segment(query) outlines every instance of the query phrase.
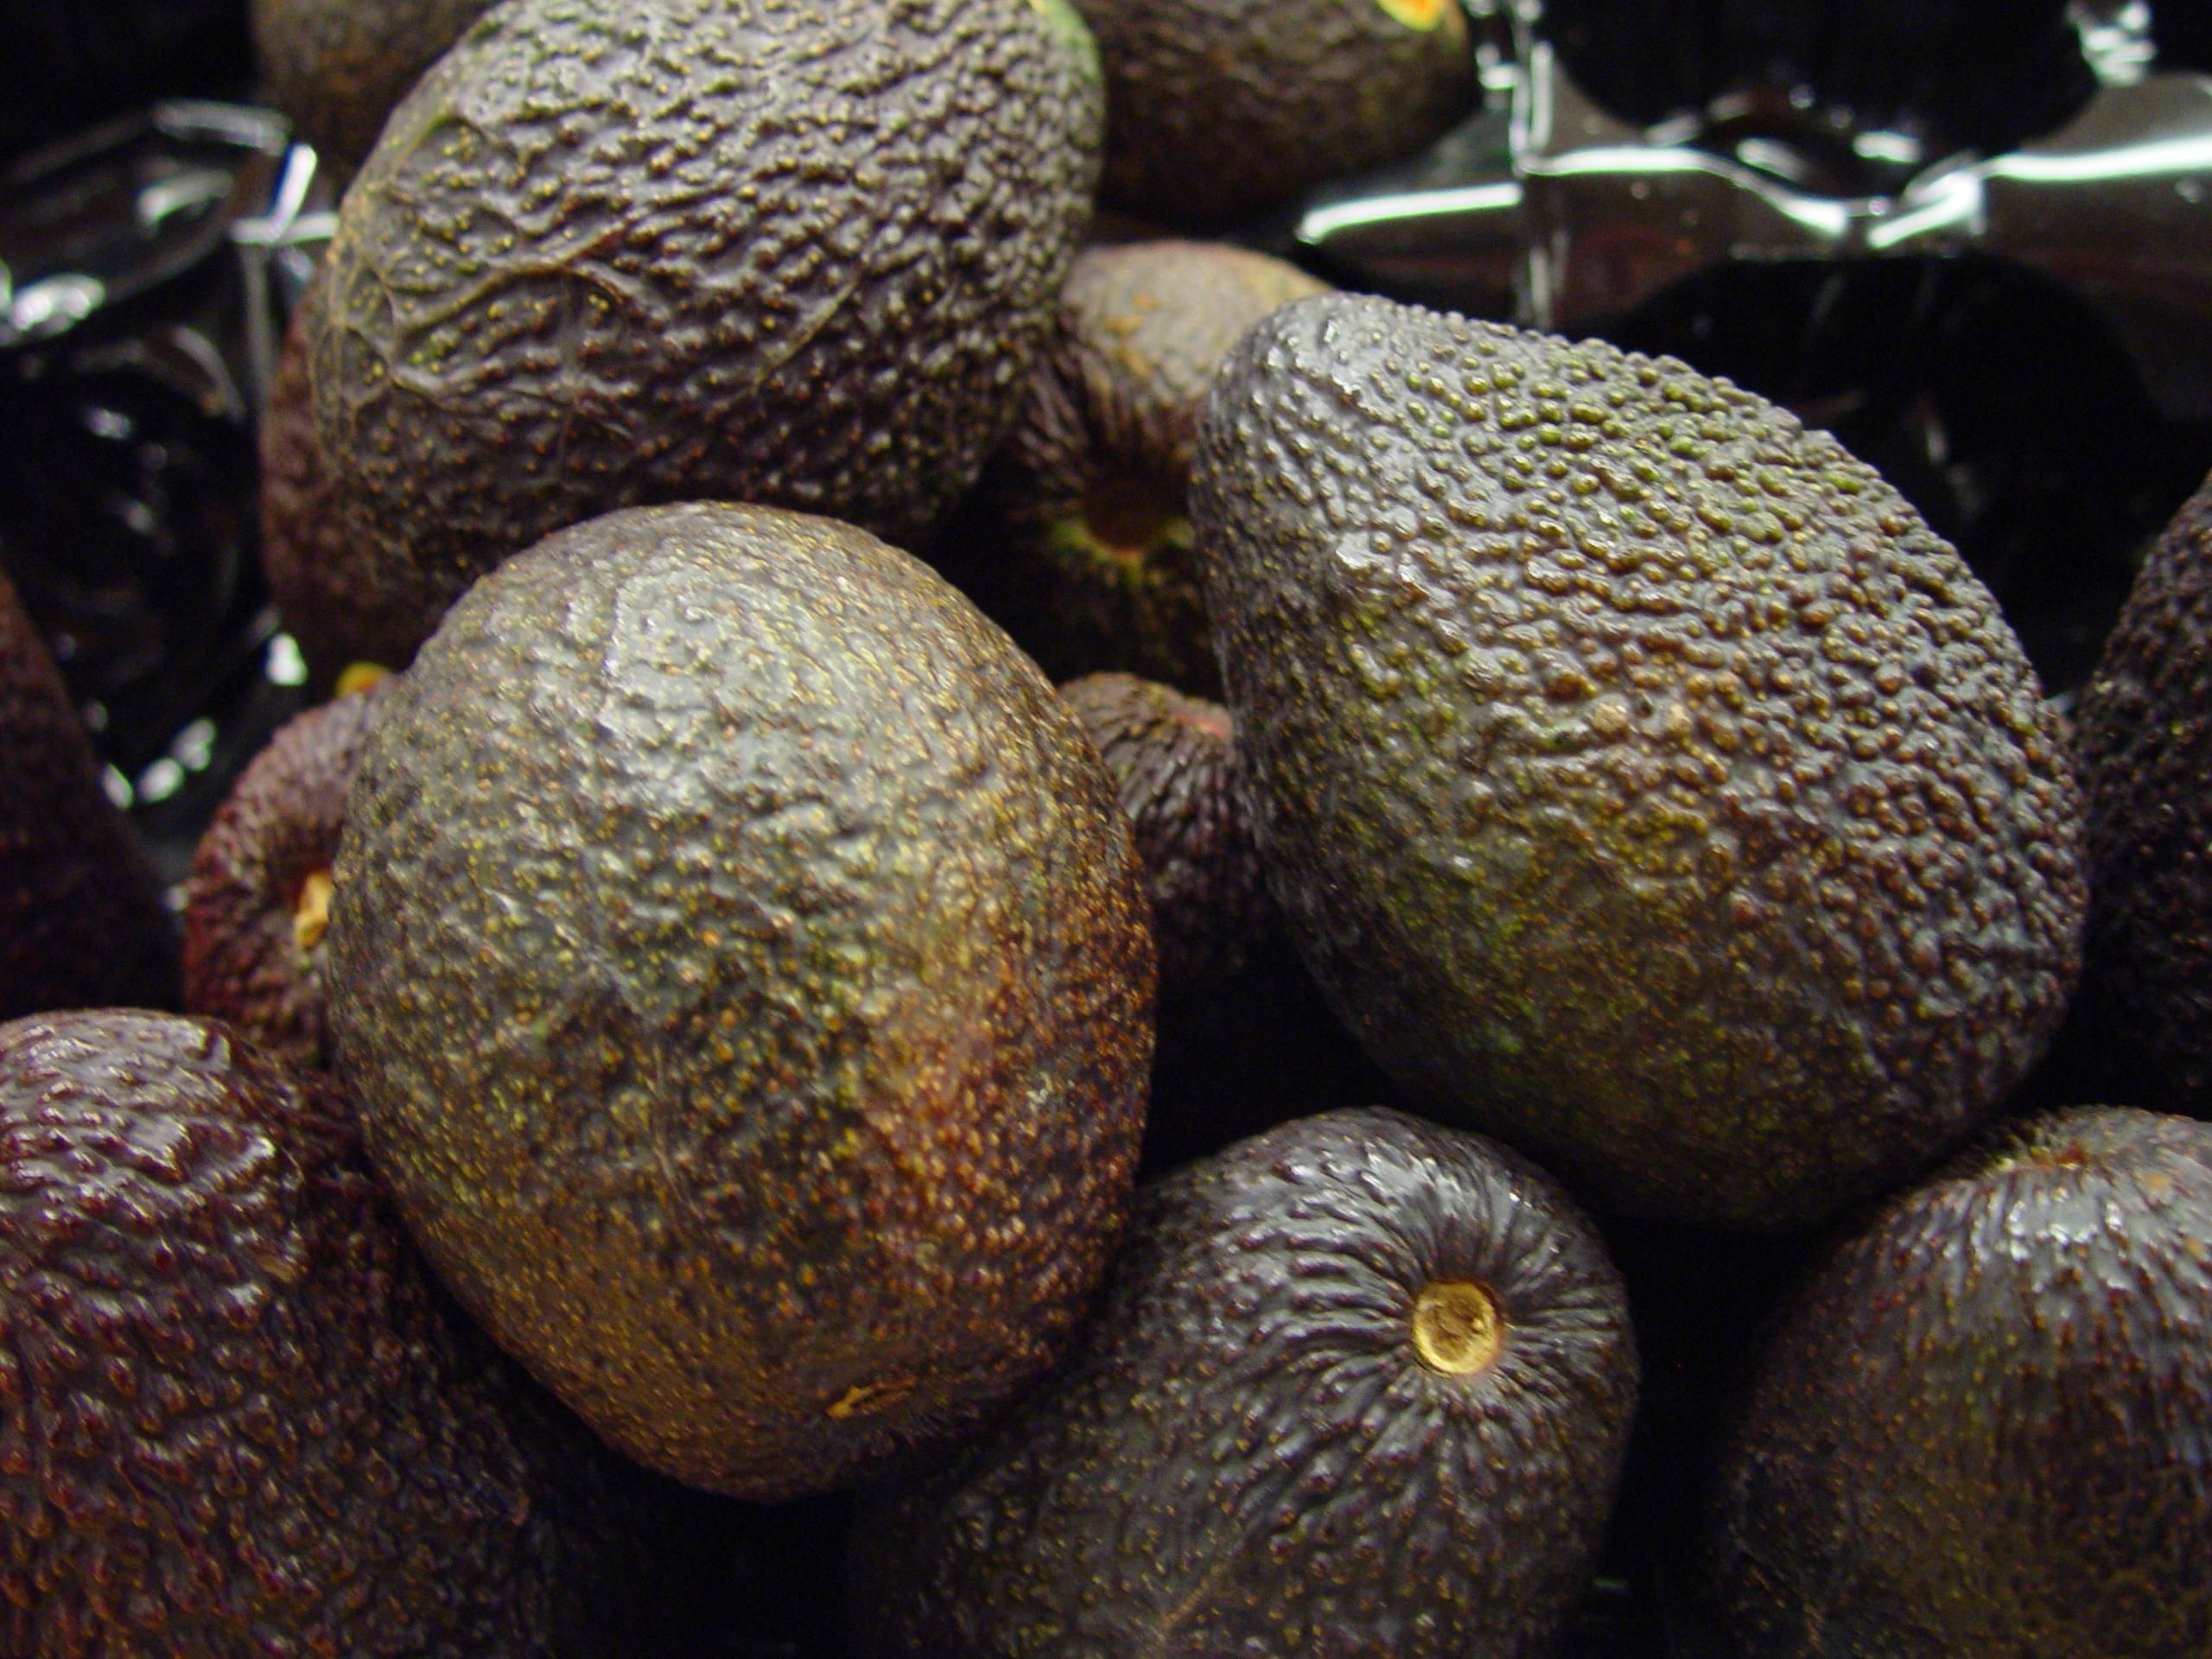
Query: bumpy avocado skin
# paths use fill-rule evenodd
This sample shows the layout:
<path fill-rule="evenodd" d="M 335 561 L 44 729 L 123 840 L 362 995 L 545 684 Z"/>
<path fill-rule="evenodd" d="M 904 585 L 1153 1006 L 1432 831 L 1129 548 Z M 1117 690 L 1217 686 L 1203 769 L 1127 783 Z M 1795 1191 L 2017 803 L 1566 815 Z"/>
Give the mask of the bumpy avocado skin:
<path fill-rule="evenodd" d="M 2082 990 L 2083 1014 L 2107 1043 L 2138 1058 L 2160 1104 L 2202 1116 L 2212 1111 L 2212 799 L 2204 783 L 2212 759 L 2212 486 L 2186 501 L 2149 554 L 2075 709 L 2075 728 L 2087 799 L 2087 856 L 2091 893 Z"/>
<path fill-rule="evenodd" d="M 618 1446 L 678 1478 L 734 1496 L 772 1500 L 848 1483 L 912 1444 L 969 1428 L 1036 1376 L 1065 1343 L 1122 1221 L 1141 1128 L 1155 971 L 1141 870 L 1096 755 L 1037 667 L 926 566 L 846 525 L 770 509 L 704 505 L 617 512 L 551 537 L 474 588 L 392 690 L 348 798 L 327 948 L 338 1070 L 359 1097 L 379 1167 L 446 1279 L 496 1337 Z"/>
<path fill-rule="evenodd" d="M 1465 10 L 1452 0 L 1077 0 L 1097 39 L 1111 111 L 1102 200 L 1121 210 L 1177 226 L 1215 230 L 1284 204 L 1311 186 L 1412 153 L 1473 108 L 1480 92 Z"/>
<path fill-rule="evenodd" d="M 207 1659 L 208 1656 L 327 1653 L 395 1659 L 653 1655 L 652 1564 L 671 1541 L 626 1496 L 639 1481 L 488 1347 L 432 1282 L 369 1179 L 347 1112 L 325 1086 L 260 1057 L 221 1023 L 140 1012 L 96 1011 L 33 1017 L 0 1027 L 0 1649 L 20 1659 Z"/>
<path fill-rule="evenodd" d="M 1611 1502 L 1637 1387 L 1634 1344 L 1619 1281 L 1585 1218 L 1549 1177 L 1492 1142 L 1389 1111 L 1363 1108 L 1282 1125 L 1144 1188 L 1098 1312 L 1069 1361 L 986 1439 L 927 1477 L 865 1498 L 853 1532 L 855 1659 L 972 1659 L 1049 1653 L 1065 1659 L 1201 1659 L 1222 1654 L 1497 1656 L 1546 1653 L 1585 1580 Z M 1482 1286 L 1503 1314 L 1502 1344 L 1483 1369 L 1457 1376 L 1430 1366 L 1414 1345 L 1416 1301 L 1432 1283 Z"/>
<path fill-rule="evenodd" d="M 364 690 L 306 710 L 282 727 L 240 775 L 198 842 L 186 887 L 183 967 L 185 1006 L 189 1012 L 228 1020 L 264 1051 L 305 1066 L 327 1065 L 327 1007 L 320 936 L 300 919 L 310 880 L 327 880 L 340 839 L 346 796 L 389 679 Z"/>
<path fill-rule="evenodd" d="M 1203 573 L 1270 887 L 1310 967 L 1379 1063 L 1419 1098 L 1528 1147 L 1604 1205 L 1684 1222 L 1773 1229 L 1808 1226 L 1912 1172 L 1984 1119 L 2043 1050 L 2079 969 L 2081 797 L 2069 753 L 2023 654 L 1981 583 L 1872 471 L 1758 397 L 1684 367 L 1363 297 L 1327 296 L 1285 307 L 1239 343 L 1208 403 L 1192 494 Z"/>
<path fill-rule="evenodd" d="M 1779 1659 L 1936 1659 L 1972 1653 L 2031 1659 L 2185 1659 L 2212 1642 L 2212 1127 L 2134 1109 L 2079 1106 L 2019 1121 L 1851 1230 L 1796 1296 L 1760 1364 L 1744 1416 L 1722 1460 L 1709 1554 L 1713 1595 L 1746 1652 Z"/>
<path fill-rule="evenodd" d="M 1185 995 L 1204 995 L 1235 976 L 1273 918 L 1239 789 L 1232 723 L 1222 706 L 1132 675 L 1109 672 L 1080 677 L 1059 688 L 1116 784 L 1117 798 L 1146 873 L 1162 1003 Z"/>
<path fill-rule="evenodd" d="M 1102 92 L 1080 22 L 1028 0 L 925 0 L 888 6 L 794 6 L 760 0 L 521 0 L 499 8 L 422 78 L 347 193 L 329 253 L 329 300 L 309 333 L 313 408 L 338 489 L 377 533 L 361 557 L 367 588 L 426 594 L 417 638 L 471 579 L 552 531 L 627 505 L 738 499 L 830 514 L 912 547 L 966 490 L 1010 416 L 1092 203 L 1103 127 Z"/>
<path fill-rule="evenodd" d="M 104 792 L 99 761 L 50 654 L 12 585 L 0 574 L 0 1020 L 54 1008 L 121 1004 L 173 1007 L 178 996 L 178 938 L 155 874 L 127 820 Z"/>
<path fill-rule="evenodd" d="M 1282 260 L 1233 245 L 1167 238 L 1088 248 L 1074 260 L 1015 422 L 987 463 L 974 494 L 947 534 L 942 567 L 1056 677 L 1125 671 L 1209 697 L 1218 694 L 1218 672 L 1205 622 L 1185 502 L 1199 412 L 1214 372 L 1236 338 L 1278 304 L 1326 290 L 1327 285 Z"/>
<path fill-rule="evenodd" d="M 274 103 L 291 118 L 299 132 L 340 177 L 350 177 L 371 150 L 389 113 L 426 68 L 490 8 L 494 0 L 251 0 L 249 15 L 256 60 Z"/>

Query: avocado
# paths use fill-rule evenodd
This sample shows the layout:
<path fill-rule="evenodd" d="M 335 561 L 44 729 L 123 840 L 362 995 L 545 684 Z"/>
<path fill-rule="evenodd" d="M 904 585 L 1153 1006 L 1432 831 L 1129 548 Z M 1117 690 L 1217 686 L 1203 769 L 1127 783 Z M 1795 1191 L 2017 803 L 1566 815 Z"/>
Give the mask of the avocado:
<path fill-rule="evenodd" d="M 1481 92 L 1466 16 L 1458 0 L 1077 0 L 1097 41 L 1109 112 L 1102 200 L 1114 208 L 1188 230 L 1220 231 L 1289 202 L 1311 186 L 1408 156 L 1475 109 Z"/>
<path fill-rule="evenodd" d="M 1155 973 L 1141 868 L 1096 753 L 1038 667 L 927 566 L 848 524 L 776 509 L 704 504 L 624 510 L 552 536 L 472 588 L 387 696 L 348 795 L 325 951 L 337 1071 L 360 1103 L 377 1166 L 445 1279 L 493 1334 L 613 1443 L 647 1465 L 707 1489 L 766 1502 L 835 1488 L 919 1445 L 971 1429 L 1034 1378 L 1067 1342 L 1123 1219 L 1141 1130 Z"/>
<path fill-rule="evenodd" d="M 251 0 L 248 15 L 256 63 L 266 84 L 269 97 L 340 180 L 350 178 L 370 151 L 391 110 L 431 62 L 454 44 L 494 0 Z"/>
<path fill-rule="evenodd" d="M 1599 1207 L 1708 1226 L 1805 1230 L 1912 1174 L 1990 1116 L 2044 1049 L 2076 979 L 2083 909 L 2081 791 L 2058 719 L 1987 589 L 1875 472 L 1756 395 L 1681 365 L 1363 296 L 1325 296 L 1283 307 L 1239 341 L 1209 396 L 1192 495 L 1203 579 L 1269 888 L 1313 975 L 1377 1062 L 1419 1102 L 1528 1148 Z"/>
<path fill-rule="evenodd" d="M 322 1067 L 328 1060 L 321 951 L 346 793 L 388 678 L 354 694 L 305 710 L 280 728 L 240 774 L 198 842 L 185 887 L 183 995 L 187 1011 L 230 1021 L 264 1051 L 297 1065 Z"/>
<path fill-rule="evenodd" d="M 1207 696 L 1217 695 L 1218 676 L 1198 586 L 1185 500 L 1198 414 L 1215 369 L 1237 336 L 1279 303 L 1325 290 L 1326 285 L 1281 259 L 1226 244 L 1166 239 L 1088 248 L 1076 257 L 1019 415 L 944 539 L 947 551 L 937 562 L 1058 679 L 1109 671 L 1126 671 Z"/>
<path fill-rule="evenodd" d="M 178 995 L 178 931 L 162 896 L 159 878 L 129 821 L 104 791 L 101 762 L 51 655 L 11 582 L 0 572 L 0 1020 L 57 1008 L 114 1004 L 175 1007 Z"/>
<path fill-rule="evenodd" d="M 257 433 L 261 567 L 279 618 L 306 659 L 310 689 L 327 697 L 346 669 L 356 663 L 404 669 L 423 636 L 422 616 L 442 611 L 447 597 L 418 580 L 367 586 L 358 576 L 358 563 L 369 533 L 338 489 L 315 424 L 307 353 L 308 319 L 321 307 L 327 268 L 320 266 L 293 310 L 268 391 Z"/>
<path fill-rule="evenodd" d="M 2131 1057 L 2151 1103 L 2202 1116 L 2212 1112 L 2212 816 L 2203 782 L 2212 755 L 2212 479 L 2183 505 L 2148 554 L 2073 713 L 2087 803 L 2086 858 L 2090 893 L 2080 1015 L 2101 1047 Z"/>
<path fill-rule="evenodd" d="M 490 1348 L 432 1281 L 367 1174 L 350 1114 L 326 1084 L 260 1055 L 221 1022 L 142 1011 L 92 1010 L 35 1016 L 0 1027 L 0 1649 L 17 1659 L 196 1659 L 250 1654 L 344 1654 L 355 1659 L 657 1657 L 666 1607 L 658 1562 L 684 1548 L 681 1506 L 658 1510 L 652 1483 L 607 1451 Z"/>
<path fill-rule="evenodd" d="M 1168 1175 L 1142 1189 L 1100 1307 L 1073 1354 L 998 1427 L 924 1475 L 863 1494 L 849 1545 L 855 1659 L 1007 1659 L 1014 1655 L 1209 1659 L 1219 1655 L 1513 1655 L 1547 1652 L 1586 1579 L 1606 1517 L 1637 1390 L 1637 1364 L 1624 1296 L 1594 1232 L 1563 1191 L 1538 1168 L 1485 1139 L 1382 1109 L 1357 1109 L 1301 1118 Z"/>
<path fill-rule="evenodd" d="M 1763 1356 L 1748 1402 L 1721 1461 L 1709 1541 L 1710 1592 L 1745 1651 L 1776 1659 L 1925 1659 L 1983 1654 L 2024 1659 L 2182 1659 L 2212 1649 L 2212 1126 L 2127 1107 L 2076 1107 L 2010 1122 L 1985 1142 L 1848 1229 L 1797 1294 Z"/>
<path fill-rule="evenodd" d="M 1272 916 L 1236 779 L 1236 760 L 1230 716 L 1221 706 L 1133 675 L 1110 672 L 1084 677 L 1059 689 L 1111 775 L 1146 876 L 1162 1004 L 1205 992 L 1236 974 Z"/>
<path fill-rule="evenodd" d="M 327 256 L 329 293 L 308 322 L 311 400 L 335 487 L 366 531 L 347 556 L 345 581 L 365 609 L 411 604 L 417 641 L 468 582 L 552 531 L 625 505 L 734 499 L 830 514 L 912 547 L 964 493 L 1013 412 L 1093 200 L 1103 117 L 1093 45 L 1065 0 L 904 0 L 895 6 L 789 6 L 762 0 L 518 0 L 497 8 L 434 65 L 400 105 L 343 200 Z"/>

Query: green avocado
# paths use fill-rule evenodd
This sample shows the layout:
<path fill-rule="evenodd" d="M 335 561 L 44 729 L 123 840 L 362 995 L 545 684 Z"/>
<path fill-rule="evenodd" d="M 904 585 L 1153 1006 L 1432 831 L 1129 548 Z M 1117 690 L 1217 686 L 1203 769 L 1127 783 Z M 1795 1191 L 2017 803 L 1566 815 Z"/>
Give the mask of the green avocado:
<path fill-rule="evenodd" d="M 2133 1109 L 2075 1106 L 2017 1121 L 1850 1229 L 1796 1292 L 1766 1348 L 1722 1457 L 1705 1554 L 1707 1588 L 1744 1653 L 1764 1659 L 2196 1659 L 2212 1647 L 2212 1125 Z"/>
<path fill-rule="evenodd" d="M 412 605 L 417 641 L 468 582 L 552 531 L 628 505 L 741 499 L 830 515 L 912 547 L 966 491 L 1013 411 L 1093 201 L 1103 118 L 1095 62 L 1078 19 L 1039 0 L 901 0 L 900 4 L 793 5 L 763 0 L 515 0 L 488 13 L 404 99 L 344 200 L 327 256 L 328 292 L 308 329 L 311 405 L 334 487 L 362 532 L 346 568 L 359 607 L 380 615 L 394 594 Z"/>
<path fill-rule="evenodd" d="M 611 1441 L 651 1467 L 728 1495 L 769 1501 L 829 1489 L 984 1420 L 1034 1378 L 1069 1339 L 1123 1219 L 1142 1128 L 1155 973 L 1141 869 L 1098 757 L 1041 671 L 930 568 L 849 525 L 777 509 L 705 505 L 624 510 L 553 536 L 478 583 L 391 689 L 347 798 L 325 952 L 337 1070 L 359 1101 L 376 1163 L 443 1276 L 489 1331 Z"/>
<path fill-rule="evenodd" d="M 1638 1385 L 1636 1350 L 1621 1283 L 1588 1221 L 1548 1175 L 1490 1141 L 1384 1109 L 1361 1109 L 1301 1118 L 1171 1173 L 1144 1188 L 1098 1311 L 1071 1358 L 991 1433 L 923 1476 L 864 1496 L 850 1543 L 855 1659 L 1214 1658 L 1224 1654 L 1415 1659 L 1548 1653 L 1585 1583 L 1611 1502 Z"/>
<path fill-rule="evenodd" d="M 2212 1113 L 2212 794 L 2204 785 L 2212 764 L 2212 480 L 2182 506 L 2145 560 L 2074 712 L 2087 798 L 2087 859 L 2091 891 L 2081 1014 L 2100 1045 L 2131 1058 L 2143 1073 L 2144 1100 L 2200 1116 Z"/>
<path fill-rule="evenodd" d="M 351 1115 L 326 1084 L 270 1061 L 219 1022 L 138 1011 L 78 1011 L 0 1025 L 0 1649 L 15 1659 L 230 1659 L 230 1656 L 342 1654 L 355 1659 L 657 1659 L 680 1634 L 663 1566 L 689 1550 L 696 1498 L 625 1465 L 492 1349 L 436 1286 L 369 1177 Z"/>
<path fill-rule="evenodd" d="M 2059 721 L 1988 591 L 1876 473 L 1758 397 L 1683 365 L 1365 297 L 1327 296 L 1285 306 L 1238 342 L 1210 394 L 1192 494 L 1202 575 L 1269 886 L 1301 954 L 1372 1055 L 1416 1099 L 1527 1148 L 1604 1207 L 1712 1225 L 1803 1229 L 1905 1178 L 1986 1120 L 2044 1050 L 2077 976 L 2083 912 L 2081 791 Z"/>
<path fill-rule="evenodd" d="M 14 586 L 0 573 L 0 1020 L 57 1008 L 118 1005 L 174 1007 L 178 995 L 178 937 L 155 872 L 130 822 L 104 791 L 101 764 L 54 660 Z"/>

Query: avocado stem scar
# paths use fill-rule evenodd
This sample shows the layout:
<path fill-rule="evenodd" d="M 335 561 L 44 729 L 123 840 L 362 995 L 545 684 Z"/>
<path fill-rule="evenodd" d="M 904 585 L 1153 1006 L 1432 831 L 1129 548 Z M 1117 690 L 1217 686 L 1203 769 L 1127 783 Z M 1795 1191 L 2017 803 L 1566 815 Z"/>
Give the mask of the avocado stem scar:
<path fill-rule="evenodd" d="M 295 906 L 292 920 L 295 944 L 302 953 L 313 950 L 327 932 L 334 883 L 327 869 L 312 870 L 305 878 Z"/>
<path fill-rule="evenodd" d="M 1418 1294 L 1412 1313 L 1413 1344 L 1421 1361 L 1432 1370 L 1446 1376 L 1469 1376 L 1489 1368 L 1503 1347 L 1503 1320 L 1496 1299 L 1489 1288 L 1471 1281 L 1430 1282 Z"/>

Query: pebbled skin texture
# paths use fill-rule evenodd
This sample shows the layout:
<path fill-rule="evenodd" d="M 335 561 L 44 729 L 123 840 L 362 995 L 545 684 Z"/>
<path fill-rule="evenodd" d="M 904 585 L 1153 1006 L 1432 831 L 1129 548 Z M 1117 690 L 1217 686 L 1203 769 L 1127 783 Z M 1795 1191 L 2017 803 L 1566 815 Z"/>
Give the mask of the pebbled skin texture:
<path fill-rule="evenodd" d="M 2019 1121 L 1850 1230 L 1801 1290 L 1771 1340 L 1722 1462 L 1707 1554 L 1711 1591 L 1746 1651 L 1770 1659 L 1942 1659 L 1974 1653 L 2016 1659 L 2196 1659 L 2212 1643 L 2212 1127 L 2133 1109 L 2081 1106 Z"/>
<path fill-rule="evenodd" d="M 360 1098 L 378 1166 L 447 1281 L 496 1337 L 611 1441 L 648 1465 L 728 1495 L 770 1500 L 830 1488 L 985 1418 L 1050 1363 L 1092 1293 L 1125 1212 L 1143 1116 L 1155 975 L 1141 868 L 1096 754 L 1037 667 L 926 566 L 844 524 L 770 509 L 703 505 L 617 512 L 551 537 L 472 589 L 391 693 L 348 799 L 327 946 L 340 1071 Z"/>
<path fill-rule="evenodd" d="M 1753 395 L 1683 366 L 1365 298 L 1325 296 L 1279 310 L 1233 352 L 1207 408 L 1192 492 L 1204 576 L 1270 887 L 1308 964 L 1379 1063 L 1418 1097 L 1530 1150 L 1600 1205 L 1710 1225 L 1803 1229 L 1907 1177 L 1985 1120 L 2044 1048 L 2076 977 L 2083 909 L 2080 790 L 2057 719 L 1986 589 L 1873 471 Z"/>
<path fill-rule="evenodd" d="M 2212 756 L 2212 480 L 2183 505 L 2150 553 L 2074 710 L 2087 802 L 2087 856 L 2091 893 L 2082 1000 L 2107 1039 L 2143 1062 L 2162 1091 L 2156 1103 L 2202 1116 L 2212 1112 L 2212 796 L 2204 785 Z"/>
<path fill-rule="evenodd" d="M 842 8 L 781 0 L 519 0 L 497 9 L 417 83 L 346 195 L 328 256 L 331 291 L 309 337 L 315 423 L 341 493 L 377 531 L 363 559 L 371 588 L 427 593 L 417 638 L 471 579 L 552 531 L 621 505 L 736 499 L 829 514 L 915 546 L 969 486 L 1011 415 L 1092 203 L 1103 118 L 1090 42 L 1074 16 L 1043 0 L 907 0 Z"/>
<path fill-rule="evenodd" d="M 229 1656 L 347 1656 L 349 1659 L 577 1659 L 650 1652 L 644 1597 L 627 1604 L 655 1556 L 652 1523 L 618 1498 L 632 1478 L 489 1349 L 438 1291 L 368 1179 L 348 1113 L 323 1084 L 260 1057 L 218 1021 L 99 1010 L 35 1017 L 0 1027 L 0 1649 L 16 1659 L 229 1659 Z"/>
<path fill-rule="evenodd" d="M 229 1020 L 265 1052 L 303 1066 L 327 1065 L 327 994 L 320 943 L 302 950 L 294 920 L 304 885 L 312 874 L 328 873 L 338 849 L 346 793 L 389 679 L 365 691 L 305 710 L 282 727 L 239 776 L 197 844 L 186 887 L 183 969 L 185 1005 L 189 1012 Z"/>
<path fill-rule="evenodd" d="M 410 573 L 392 571 L 380 565 L 358 515 L 337 489 L 314 421 L 307 350 L 308 325 L 323 302 L 327 268 L 319 267 L 290 319 L 259 427 L 261 565 L 277 612 L 306 656 L 315 683 L 329 688 L 353 664 L 365 663 L 395 671 L 404 667 L 428 629 L 423 619 L 439 615 L 449 596 Z"/>
<path fill-rule="evenodd" d="M 1474 109 L 1479 95 L 1475 57 L 1460 4 L 1414 0 L 1399 9 L 1433 18 L 1428 27 L 1409 27 L 1379 0 L 1077 0 L 1096 39 L 1105 73 L 1109 117 L 1102 202 L 1133 215 L 1187 229 L 1217 230 L 1290 201 L 1311 186 L 1412 154 Z"/>
<path fill-rule="evenodd" d="M 1200 410 L 1215 371 L 1239 334 L 1278 305 L 1328 287 L 1285 261 L 1226 244 L 1160 239 L 1087 249 L 1075 259 L 1015 423 L 988 462 L 969 508 L 949 538 L 957 580 L 1057 677 L 1128 671 L 1204 696 L 1218 696 L 1218 674 L 1200 595 L 1185 500 Z"/>
<path fill-rule="evenodd" d="M 178 939 L 156 875 L 127 819 L 104 792 L 99 760 L 54 661 L 11 583 L 0 573 L 0 1020 L 54 1008 L 122 1003 L 173 1007 L 178 996 Z"/>
<path fill-rule="evenodd" d="M 351 177 L 372 148 L 390 112 L 432 61 L 455 43 L 494 0 L 251 0 L 248 14 L 256 60 L 273 101 L 340 178 Z"/>
<path fill-rule="evenodd" d="M 1218 705 L 1128 674 L 1100 673 L 1072 681 L 1059 689 L 1112 775 L 1147 882 L 1163 1006 L 1180 996 L 1203 995 L 1234 977 L 1271 923 L 1273 914 L 1238 788 L 1236 758 L 1229 713 Z"/>
<path fill-rule="evenodd" d="M 1592 1228 L 1552 1179 L 1495 1143 L 1383 1109 L 1359 1108 L 1282 1125 L 1144 1188 L 1099 1312 L 1068 1362 L 993 1433 L 926 1478 L 866 1497 L 852 1529 L 854 1659 L 999 1659 L 1049 1654 L 1056 1659 L 1218 1659 L 1221 1655 L 1496 1659 L 1548 1654 L 1585 1580 L 1608 1514 L 1637 1391 L 1637 1368 L 1624 1293 Z M 1414 1351 L 1411 1312 L 1425 1285 L 1457 1280 L 1485 1285 L 1503 1307 L 1504 1347 L 1488 1370 L 1464 1378 L 1429 1369 Z"/>

